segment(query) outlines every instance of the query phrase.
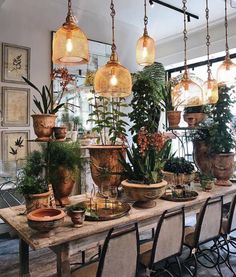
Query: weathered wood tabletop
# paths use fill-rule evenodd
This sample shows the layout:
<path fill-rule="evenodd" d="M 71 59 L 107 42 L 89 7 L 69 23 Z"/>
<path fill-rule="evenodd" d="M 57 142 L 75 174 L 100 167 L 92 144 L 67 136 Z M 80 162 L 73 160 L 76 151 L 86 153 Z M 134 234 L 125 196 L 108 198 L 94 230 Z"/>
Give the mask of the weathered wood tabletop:
<path fill-rule="evenodd" d="M 131 208 L 129 214 L 121 218 L 108 221 L 93 222 L 85 221 L 83 227 L 79 228 L 74 228 L 68 216 L 66 217 L 63 226 L 54 229 L 54 235 L 44 238 L 40 237 L 37 232 L 28 227 L 26 216 L 20 214 L 25 211 L 25 205 L 10 208 L 0 209 L 0 217 L 16 231 L 20 238 L 20 261 L 21 267 L 20 272 L 20 276 L 29 276 L 28 273 L 29 268 L 28 263 L 28 245 L 34 250 L 48 247 L 54 251 L 57 255 L 57 276 L 70 276 L 70 267 L 69 260 L 70 254 L 81 249 L 86 249 L 86 245 L 92 245 L 104 240 L 109 229 L 113 227 L 121 227 L 134 222 L 138 222 L 140 231 L 155 225 L 160 215 L 166 210 L 173 210 L 184 205 L 186 214 L 193 213 L 197 213 L 205 200 L 209 197 L 223 196 L 224 203 L 230 202 L 236 192 L 236 185 L 229 187 L 216 187 L 210 192 L 204 192 L 200 189 L 196 188 L 199 194 L 199 196 L 194 200 L 186 202 L 172 202 L 159 199 L 156 200 L 156 205 L 154 208 L 148 209 Z M 85 199 L 85 195 L 79 195 L 71 197 L 72 204 Z"/>

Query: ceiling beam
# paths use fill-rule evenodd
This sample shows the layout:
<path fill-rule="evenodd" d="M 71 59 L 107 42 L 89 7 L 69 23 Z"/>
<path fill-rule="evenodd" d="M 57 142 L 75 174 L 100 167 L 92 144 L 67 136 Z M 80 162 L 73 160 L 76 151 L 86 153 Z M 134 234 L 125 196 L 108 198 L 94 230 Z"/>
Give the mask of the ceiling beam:
<path fill-rule="evenodd" d="M 149 2 L 152 6 L 154 1 L 156 3 L 158 4 L 166 7 L 181 13 L 183 13 L 185 12 L 181 9 L 177 7 L 172 5 L 159 0 L 149 0 Z M 186 14 L 189 22 L 191 17 L 197 19 L 199 19 L 199 16 L 196 15 L 189 12 L 186 12 Z"/>
<path fill-rule="evenodd" d="M 0 0 L 0 9 L 1 7 L 5 1 L 6 0 Z"/>

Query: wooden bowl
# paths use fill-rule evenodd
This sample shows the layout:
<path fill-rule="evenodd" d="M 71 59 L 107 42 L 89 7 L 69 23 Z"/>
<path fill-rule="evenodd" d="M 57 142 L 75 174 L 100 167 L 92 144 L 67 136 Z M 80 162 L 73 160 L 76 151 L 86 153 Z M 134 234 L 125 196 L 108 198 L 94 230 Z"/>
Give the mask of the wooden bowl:
<path fill-rule="evenodd" d="M 45 208 L 41 209 L 38 209 L 31 212 L 27 215 L 28 223 L 29 227 L 38 231 L 41 232 L 45 233 L 50 231 L 55 228 L 61 225 L 61 224 L 64 220 L 64 218 L 66 215 L 63 210 L 50 208 Z"/>

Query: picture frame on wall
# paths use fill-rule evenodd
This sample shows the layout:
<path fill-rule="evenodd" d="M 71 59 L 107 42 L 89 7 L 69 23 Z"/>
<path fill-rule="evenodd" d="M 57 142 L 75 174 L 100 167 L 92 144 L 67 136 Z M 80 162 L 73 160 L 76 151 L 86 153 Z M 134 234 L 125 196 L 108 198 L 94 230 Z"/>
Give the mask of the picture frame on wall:
<path fill-rule="evenodd" d="M 1 148 L 2 156 L 2 160 L 6 161 L 10 161 L 15 160 L 15 156 L 11 154 L 10 155 L 11 148 L 9 147 L 15 147 L 15 141 L 19 138 L 21 137 L 23 140 L 23 147 L 19 148 L 18 147 L 17 159 L 25 159 L 27 156 L 30 150 L 28 141 L 30 136 L 30 131 L 28 130 L 9 130 L 10 131 L 2 131 L 2 137 L 1 142 L 2 140 Z"/>
<path fill-rule="evenodd" d="M 25 84 L 24 80 L 22 79 L 22 75 L 23 76 L 28 79 L 30 78 L 30 54 L 31 50 L 29 47 L 14 45 L 15 44 L 2 43 L 2 82 L 21 84 Z"/>
<path fill-rule="evenodd" d="M 2 124 L 3 127 L 26 127 L 30 125 L 30 89 L 26 88 L 9 87 L 5 86 L 2 89 Z"/>

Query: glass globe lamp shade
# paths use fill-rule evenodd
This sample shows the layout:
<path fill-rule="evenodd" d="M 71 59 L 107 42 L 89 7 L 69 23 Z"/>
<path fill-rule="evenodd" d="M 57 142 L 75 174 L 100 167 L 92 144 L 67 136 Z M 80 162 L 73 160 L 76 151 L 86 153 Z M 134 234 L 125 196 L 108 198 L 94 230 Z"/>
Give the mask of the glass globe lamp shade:
<path fill-rule="evenodd" d="M 85 35 L 77 25 L 75 24 L 71 26 L 66 23 L 56 32 L 53 41 L 53 57 L 52 59 L 54 64 L 62 64 L 72 66 L 88 63 L 89 59 L 89 50 L 87 37 Z"/>
<path fill-rule="evenodd" d="M 226 58 L 222 64 L 221 64 L 217 70 L 217 77 L 218 85 L 232 85 L 234 82 L 235 84 L 236 72 L 236 66 L 232 61 L 231 59 L 226 57 Z"/>
<path fill-rule="evenodd" d="M 217 103 L 219 97 L 218 92 L 218 84 L 216 80 L 212 78 L 208 78 L 208 80 L 204 82 L 203 86 L 204 96 L 204 104 L 213 104 Z"/>
<path fill-rule="evenodd" d="M 150 65 L 154 63 L 155 61 L 155 41 L 150 37 L 146 34 L 144 34 L 138 41 L 136 47 L 136 61 L 139 65 L 144 66 Z"/>
<path fill-rule="evenodd" d="M 201 87 L 190 79 L 188 78 L 183 78 L 173 89 L 171 93 L 172 103 L 174 107 L 176 107 L 180 106 L 185 107 L 198 106 L 203 105 L 204 101 L 203 100 L 203 92 Z"/>
<path fill-rule="evenodd" d="M 131 93 L 132 85 L 132 81 L 130 72 L 123 66 L 117 61 L 114 60 L 110 60 L 107 64 L 98 69 L 95 75 L 94 82 L 94 86 L 95 92 L 104 97 L 126 97 L 130 95 Z"/>

